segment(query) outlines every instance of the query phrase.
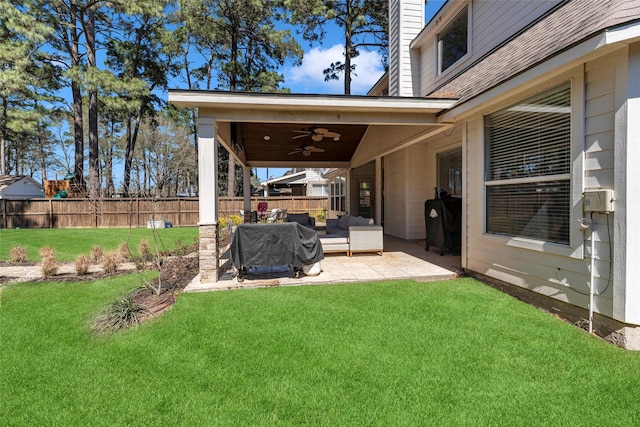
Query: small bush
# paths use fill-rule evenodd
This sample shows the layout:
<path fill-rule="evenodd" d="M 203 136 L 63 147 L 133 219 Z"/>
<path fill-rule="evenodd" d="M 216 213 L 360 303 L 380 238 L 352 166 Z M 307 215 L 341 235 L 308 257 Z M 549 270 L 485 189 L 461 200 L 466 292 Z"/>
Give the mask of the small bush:
<path fill-rule="evenodd" d="M 100 263 L 102 260 L 104 253 L 104 252 L 101 246 L 97 245 L 92 247 L 91 254 L 91 261 L 96 264 Z"/>
<path fill-rule="evenodd" d="M 242 217 L 238 215 L 230 215 L 228 218 L 229 221 L 231 221 L 232 225 L 235 226 L 242 224 L 244 221 Z"/>
<path fill-rule="evenodd" d="M 88 274 L 89 270 L 90 262 L 90 258 L 85 255 L 81 255 L 76 258 L 75 263 L 75 267 L 77 275 L 82 276 Z"/>
<path fill-rule="evenodd" d="M 128 245 L 125 243 L 121 243 L 118 247 L 117 251 L 121 262 L 127 261 L 129 258 L 131 253 L 130 252 Z"/>
<path fill-rule="evenodd" d="M 152 259 L 151 249 L 148 241 L 146 240 L 142 240 L 139 245 L 138 250 L 139 255 L 142 260 L 148 261 Z"/>
<path fill-rule="evenodd" d="M 121 257 L 119 251 L 108 251 L 103 254 L 102 261 L 102 265 L 103 269 L 106 274 L 112 274 L 116 272 L 119 266 Z"/>
<path fill-rule="evenodd" d="M 316 211 L 315 217 L 317 221 L 324 222 L 326 219 L 326 210 L 323 208 L 321 208 Z"/>
<path fill-rule="evenodd" d="M 11 248 L 10 253 L 10 262 L 15 263 L 23 263 L 27 261 L 28 257 L 27 253 L 26 248 L 25 248 L 21 246 L 16 246 Z"/>
<path fill-rule="evenodd" d="M 41 264 L 42 272 L 44 277 L 47 278 L 56 274 L 58 271 L 59 266 L 57 260 L 56 254 L 54 249 L 50 247 L 44 247 L 40 249 Z"/>
<path fill-rule="evenodd" d="M 135 297 L 140 291 L 140 289 L 125 295 L 111 304 L 109 308 L 95 318 L 92 324 L 93 331 L 101 335 L 103 335 L 134 326 L 140 323 L 140 317 L 148 312 L 147 308 L 143 305 L 135 301 Z"/>

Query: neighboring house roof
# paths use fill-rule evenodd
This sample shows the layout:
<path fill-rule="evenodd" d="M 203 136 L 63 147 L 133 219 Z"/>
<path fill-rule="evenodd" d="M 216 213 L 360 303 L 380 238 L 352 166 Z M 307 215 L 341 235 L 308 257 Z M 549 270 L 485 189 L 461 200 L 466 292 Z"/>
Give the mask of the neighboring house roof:
<path fill-rule="evenodd" d="M 640 13 L 640 3 L 636 0 L 576 0 L 567 2 L 552 10 L 528 28 L 479 60 L 426 96 L 431 98 L 440 96 L 459 97 L 459 104 L 499 84 L 558 53 L 606 29 L 635 20 Z"/>
<path fill-rule="evenodd" d="M 22 176 L 0 175 L 0 191 L 1 191 L 5 188 L 21 180 L 24 176 L 23 176 Z"/>
<path fill-rule="evenodd" d="M 306 178 L 306 171 L 302 171 L 296 173 L 284 175 L 284 176 L 267 180 L 260 183 L 261 186 L 278 184 L 295 183 L 304 183 L 300 178 Z"/>
<path fill-rule="evenodd" d="M 44 197 L 44 193 L 41 184 L 29 176 L 22 176 L 0 175 L 0 198 L 15 199 L 25 198 Z"/>
<path fill-rule="evenodd" d="M 261 186 L 271 185 L 286 184 L 306 184 L 309 182 L 326 181 L 322 173 L 315 169 L 306 169 L 301 171 L 287 174 L 280 177 L 261 182 Z"/>

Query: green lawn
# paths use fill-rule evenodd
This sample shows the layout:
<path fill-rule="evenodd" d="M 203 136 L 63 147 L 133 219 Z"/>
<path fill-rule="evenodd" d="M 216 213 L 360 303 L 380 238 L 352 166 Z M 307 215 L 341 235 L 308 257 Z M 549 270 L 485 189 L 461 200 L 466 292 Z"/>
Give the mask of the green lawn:
<path fill-rule="evenodd" d="M 180 295 L 175 308 L 142 327 L 106 338 L 92 338 L 87 328 L 92 316 L 121 293 L 143 281 L 138 274 L 87 283 L 13 284 L 1 291 L 0 314 L 0 425 L 273 425 L 378 426 L 403 425 L 640 425 L 640 354 L 621 350 L 470 278 L 429 284 L 407 281 L 244 290 Z"/>
<path fill-rule="evenodd" d="M 40 261 L 40 247 L 49 246 L 55 248 L 58 261 L 74 261 L 78 255 L 89 255 L 93 246 L 98 245 L 105 251 L 116 249 L 120 243 L 127 242 L 131 251 L 136 254 L 141 240 L 147 240 L 153 248 L 153 230 L 145 228 L 93 228 L 89 229 L 0 229 L 0 260 L 6 261 L 10 259 L 10 249 L 15 246 L 24 246 L 27 250 L 29 261 Z M 198 227 L 182 227 L 156 230 L 159 244 L 162 249 L 174 249 L 181 241 L 184 246 L 194 243 L 198 233 Z"/>

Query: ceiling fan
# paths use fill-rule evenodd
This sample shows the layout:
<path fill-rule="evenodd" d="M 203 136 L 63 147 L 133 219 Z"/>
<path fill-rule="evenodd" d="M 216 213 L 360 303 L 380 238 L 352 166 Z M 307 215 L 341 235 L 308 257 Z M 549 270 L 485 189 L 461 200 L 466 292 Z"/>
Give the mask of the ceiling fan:
<path fill-rule="evenodd" d="M 339 141 L 341 134 L 336 132 L 332 132 L 325 128 L 317 127 L 313 126 L 307 129 L 297 130 L 293 131 L 301 135 L 297 135 L 291 138 L 293 139 L 302 138 L 308 136 L 310 136 L 313 141 L 318 142 L 322 141 L 324 137 L 325 138 L 331 138 L 335 141 Z"/>
<path fill-rule="evenodd" d="M 292 155 L 297 153 L 301 153 L 306 157 L 310 156 L 313 153 L 321 153 L 326 151 L 322 148 L 318 148 L 312 145 L 303 145 L 299 148 L 295 149 L 292 151 L 288 153 L 288 155 Z"/>

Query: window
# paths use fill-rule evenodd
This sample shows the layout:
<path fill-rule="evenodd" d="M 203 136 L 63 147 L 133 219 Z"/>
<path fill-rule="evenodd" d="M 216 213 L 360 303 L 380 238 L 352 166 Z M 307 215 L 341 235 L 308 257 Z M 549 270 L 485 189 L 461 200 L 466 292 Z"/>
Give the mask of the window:
<path fill-rule="evenodd" d="M 327 196 L 328 186 L 324 184 L 312 184 L 312 196 Z"/>
<path fill-rule="evenodd" d="M 461 58 L 467 54 L 468 48 L 468 10 L 466 7 L 463 11 L 459 13 L 447 28 L 439 34 L 438 39 L 439 73 L 443 72 L 455 63 Z"/>
<path fill-rule="evenodd" d="M 437 158 L 438 170 L 438 187 L 440 192 L 446 191 L 448 195 L 462 197 L 462 147 L 442 153 L 438 154 Z"/>
<path fill-rule="evenodd" d="M 570 244 L 571 176 L 570 137 L 571 133 L 571 89 L 569 83 L 485 117 L 486 160 L 485 165 L 486 213 L 486 233 L 529 238 L 555 243 Z"/>
<path fill-rule="evenodd" d="M 331 179 L 330 184 L 331 188 L 330 201 L 330 209 L 333 211 L 346 212 L 346 175 L 339 175 Z"/>

